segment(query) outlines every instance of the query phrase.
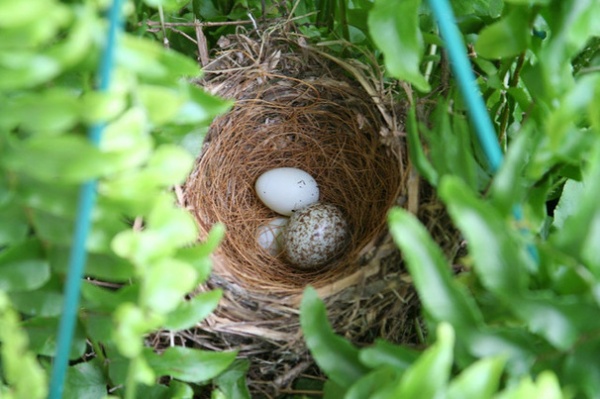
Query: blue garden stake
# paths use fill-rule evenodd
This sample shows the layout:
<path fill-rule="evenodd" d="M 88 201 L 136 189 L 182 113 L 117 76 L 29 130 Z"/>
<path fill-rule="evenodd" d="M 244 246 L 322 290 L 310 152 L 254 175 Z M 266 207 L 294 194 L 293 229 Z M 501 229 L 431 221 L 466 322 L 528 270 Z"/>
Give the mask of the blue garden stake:
<path fill-rule="evenodd" d="M 450 64 L 459 86 L 463 98 L 468 108 L 470 118 L 482 148 L 487 158 L 490 170 L 494 174 L 498 171 L 503 160 L 503 155 L 497 140 L 497 136 L 480 92 L 467 55 L 466 49 L 455 21 L 453 12 L 447 0 L 429 0 L 429 4 L 437 21 L 450 60 Z M 512 210 L 514 218 L 518 222 L 523 219 L 521 205 L 515 205 Z M 529 245 L 528 249 L 533 259 L 538 260 L 537 250 L 533 245 Z"/>
<path fill-rule="evenodd" d="M 58 330 L 56 354 L 53 365 L 49 391 L 49 399 L 60 399 L 62 395 L 79 303 L 80 289 L 87 256 L 85 247 L 91 223 L 91 214 L 95 204 L 97 180 L 91 180 L 84 183 L 80 189 L 75 228 L 69 261 L 67 278 L 65 286 L 63 310 Z M 113 67 L 116 37 L 120 26 L 121 0 L 113 0 L 109 15 L 109 27 L 106 44 L 100 62 L 98 73 L 98 91 L 107 91 L 109 86 L 111 72 Z M 104 127 L 103 123 L 91 125 L 88 134 L 89 139 L 95 146 L 99 144 Z"/>
<path fill-rule="evenodd" d="M 447 0 L 428 0 L 437 21 L 440 31 L 445 43 L 452 70 L 458 82 L 461 93 L 469 111 L 469 115 L 474 126 L 480 143 L 486 156 L 492 173 L 496 173 L 502 162 L 503 156 L 490 118 L 476 83 L 476 80 L 469 61 L 466 55 L 466 50 L 455 22 L 455 17 Z"/>

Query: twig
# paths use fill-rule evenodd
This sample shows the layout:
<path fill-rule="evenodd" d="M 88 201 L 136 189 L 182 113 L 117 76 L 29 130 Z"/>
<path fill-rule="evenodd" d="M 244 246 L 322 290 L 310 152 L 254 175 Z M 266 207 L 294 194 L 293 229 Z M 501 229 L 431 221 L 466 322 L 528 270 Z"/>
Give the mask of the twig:
<path fill-rule="evenodd" d="M 248 25 L 253 24 L 251 20 L 232 21 L 212 22 L 203 22 L 199 21 L 191 22 L 164 22 L 162 25 L 161 22 L 147 20 L 145 23 L 149 26 L 160 26 L 164 25 L 165 27 L 180 26 L 194 27 L 198 25 L 204 27 L 213 27 L 233 25 Z M 143 22 L 139 23 L 142 24 Z"/>
<path fill-rule="evenodd" d="M 198 50 L 198 54 L 199 60 L 201 67 L 205 67 L 210 61 L 208 53 L 207 45 L 207 41 L 203 31 L 203 27 L 199 23 L 195 25 L 196 38 L 197 40 L 196 42 Z M 197 19 L 195 22 L 199 22 Z"/>
<path fill-rule="evenodd" d="M 160 24 L 163 34 L 163 43 L 164 47 L 169 48 L 169 41 L 166 34 L 165 23 L 164 18 L 164 14 L 163 10 L 162 5 L 159 5 L 158 10 L 159 10 Z"/>

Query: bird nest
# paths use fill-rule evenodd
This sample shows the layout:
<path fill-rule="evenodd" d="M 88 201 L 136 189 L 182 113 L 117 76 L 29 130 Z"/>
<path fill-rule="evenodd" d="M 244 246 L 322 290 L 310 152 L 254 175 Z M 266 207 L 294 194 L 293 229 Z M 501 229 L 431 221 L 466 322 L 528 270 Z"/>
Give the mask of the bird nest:
<path fill-rule="evenodd" d="M 196 327 L 183 333 L 182 338 L 196 346 L 217 350 L 238 349 L 241 356 L 252 360 L 248 377 L 252 390 L 270 397 L 287 390 L 294 379 L 311 369 L 312 364 L 299 327 L 299 305 L 303 288 L 312 284 L 325 302 L 333 329 L 360 346 L 381 338 L 394 342 L 416 342 L 418 304 L 408 275 L 386 229 L 386 214 L 393 205 L 407 205 L 419 198 L 419 206 L 413 209 L 430 228 L 445 237 L 442 210 L 430 190 L 418 185 L 408 164 L 403 135 L 403 107 L 390 107 L 385 101 L 391 96 L 384 91 L 375 70 L 337 59 L 320 50 L 312 48 L 287 25 L 260 34 L 240 31 L 219 41 L 221 48 L 205 68 L 205 77 L 198 82 L 210 92 L 236 100 L 233 108 L 211 124 L 194 168 L 183 188 L 184 205 L 196 218 L 203 239 L 214 224 L 220 222 L 226 226 L 226 237 L 213 256 L 213 274 L 199 291 L 221 288 L 224 295 L 216 311 Z M 350 244 L 342 255 L 317 270 L 298 270 L 283 257 L 270 254 L 257 244 L 257 229 L 278 215 L 263 205 L 255 193 L 254 184 L 261 173 L 277 167 L 297 167 L 310 173 L 318 182 L 322 201 L 335 205 L 344 212 L 350 227 Z"/>

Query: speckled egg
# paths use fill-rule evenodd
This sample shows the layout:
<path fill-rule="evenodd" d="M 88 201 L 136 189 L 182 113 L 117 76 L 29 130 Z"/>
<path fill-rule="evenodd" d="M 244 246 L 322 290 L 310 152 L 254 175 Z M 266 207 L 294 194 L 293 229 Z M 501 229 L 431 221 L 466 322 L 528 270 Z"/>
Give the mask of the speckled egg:
<path fill-rule="evenodd" d="M 327 263 L 337 256 L 348 243 L 349 235 L 348 223 L 340 209 L 330 204 L 317 203 L 295 212 L 290 218 L 284 236 L 284 248 L 287 259 L 300 269 L 312 269 Z"/>

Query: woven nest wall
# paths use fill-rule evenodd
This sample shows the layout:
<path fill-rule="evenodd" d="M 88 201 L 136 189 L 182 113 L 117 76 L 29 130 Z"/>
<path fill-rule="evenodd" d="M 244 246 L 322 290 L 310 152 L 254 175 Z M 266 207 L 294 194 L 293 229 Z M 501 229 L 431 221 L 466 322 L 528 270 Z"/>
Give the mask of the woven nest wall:
<path fill-rule="evenodd" d="M 219 308 L 200 325 L 179 335 L 186 344 L 217 350 L 236 349 L 252 362 L 248 376 L 252 391 L 271 397 L 288 390 L 292 381 L 302 374 L 316 370 L 304 345 L 299 325 L 298 309 L 303 289 L 309 284 L 315 287 L 326 304 L 330 320 L 335 330 L 360 346 L 380 337 L 393 342 L 417 342 L 415 324 L 419 313 L 417 300 L 400 257 L 385 228 L 387 212 L 391 206 L 420 202 L 414 211 L 443 242 L 442 246 L 453 252 L 457 239 L 447 231 L 447 219 L 432 192 L 419 183 L 408 165 L 403 136 L 402 109 L 385 106 L 388 94 L 379 89 L 377 77 L 320 51 L 308 48 L 303 38 L 287 25 L 261 34 L 240 32 L 220 39 L 221 49 L 205 69 L 206 76 L 198 83 L 213 93 L 236 100 L 232 110 L 214 121 L 208 132 L 194 169 L 183 187 L 183 204 L 196 218 L 203 238 L 215 222 L 225 223 L 227 236 L 213 257 L 213 274 L 198 291 L 222 288 L 224 293 Z M 276 167 L 297 167 L 310 173 L 318 182 L 322 201 L 337 205 L 347 218 L 350 228 L 350 243 L 344 253 L 325 266 L 311 271 L 301 271 L 289 264 L 284 257 L 271 255 L 259 246 L 256 239 L 257 228 L 278 215 L 262 204 L 254 190 L 255 181 L 262 173 Z M 171 338 L 156 334 L 154 345 Z"/>

